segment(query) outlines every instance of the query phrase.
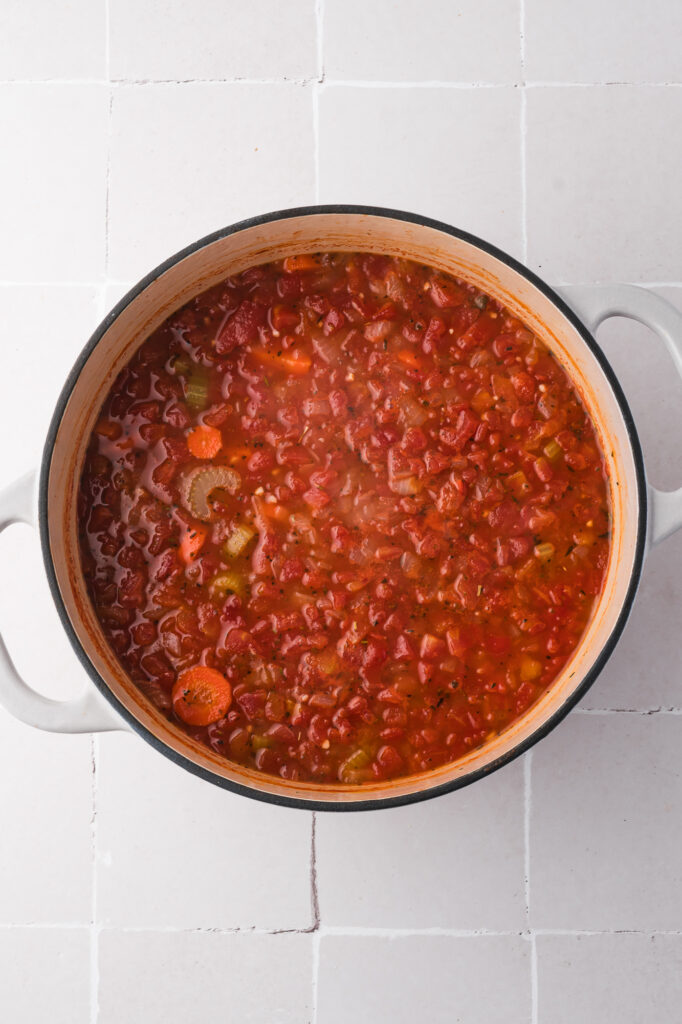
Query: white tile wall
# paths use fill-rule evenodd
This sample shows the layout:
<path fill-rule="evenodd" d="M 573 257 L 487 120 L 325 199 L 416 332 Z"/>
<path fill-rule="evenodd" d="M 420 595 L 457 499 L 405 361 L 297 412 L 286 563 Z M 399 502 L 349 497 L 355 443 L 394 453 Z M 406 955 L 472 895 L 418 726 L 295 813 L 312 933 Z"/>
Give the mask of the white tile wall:
<path fill-rule="evenodd" d="M 529 974 L 530 950 L 528 941 L 522 936 L 479 936 L 468 938 L 448 936 L 331 936 L 322 937 L 317 998 L 318 1019 L 328 1024 L 373 1024 L 380 1021 L 402 1024 L 424 1021 L 430 1024 L 505 1024 L 529 1021 L 531 1008 Z"/>
<path fill-rule="evenodd" d="M 310 879 L 311 863 L 311 819 L 308 813 L 293 812 L 237 797 L 205 783 L 160 756 L 132 735 L 112 734 L 99 739 L 96 865 L 98 919 L 115 926 L 241 929 L 302 930 L 313 926 L 313 910 Z M 274 843 L 278 854 L 273 863 Z"/>
<path fill-rule="evenodd" d="M 94 3 L 90 0 L 71 0 L 58 4 L 46 3 L 42 0 L 3 0 L 0 39 L 0 68 L 3 79 L 43 81 L 53 79 L 103 78 L 106 70 L 106 11 L 104 3 Z"/>
<path fill-rule="evenodd" d="M 401 928 L 446 928 L 465 930 L 522 931 L 525 925 L 523 766 L 519 761 L 476 786 L 411 807 L 365 813 L 359 822 L 357 815 L 319 815 L 317 822 L 317 877 L 322 922 L 334 926 Z"/>
<path fill-rule="evenodd" d="M 133 737 L 50 737 L 0 716 L 0 1018 L 13 1024 L 226 1021 L 321 1024 L 430 1021 L 628 1024 L 679 1020 L 682 889 L 679 864 L 682 760 L 679 621 L 682 538 L 673 538 L 647 562 L 638 601 L 617 653 L 578 711 L 525 759 L 472 788 L 429 803 L 378 814 L 327 816 L 272 809 L 214 790 L 166 762 Z M 193 0 L 4 1 L 0 18 L 0 339 L 5 385 L 0 403 L 0 486 L 36 462 L 50 411 L 68 367 L 97 320 L 144 271 L 193 238 L 247 214 L 318 199 L 396 205 L 445 219 L 496 241 L 554 282 L 619 280 L 651 284 L 682 306 L 679 173 L 682 118 L 682 15 L 675 1 L 546 3 L 539 0 L 421 0 L 289 0 Z M 74 693 L 84 682 L 49 601 L 35 537 L 20 527 L 0 539 L 0 624 L 22 673 L 52 697 Z M 660 345 L 643 329 L 617 319 L 599 334 L 631 401 L 654 482 L 670 488 L 682 483 L 682 387 Z"/>
<path fill-rule="evenodd" d="M 122 85 L 113 94 L 109 210 L 109 272 L 121 280 L 139 277 L 169 255 L 203 235 L 254 212 L 305 204 L 313 200 L 314 180 L 312 104 L 310 87 L 288 84 L 255 85 L 190 83 L 140 86 Z"/>
<path fill-rule="evenodd" d="M 651 1021 L 675 1021 L 679 1018 L 682 999 L 682 936 L 678 935 L 621 934 L 615 935 L 587 935 L 543 936 L 538 939 L 539 982 L 539 1018 L 557 1024 L 573 1024 L 577 1021 L 625 1024 L 640 1024 Z"/>
<path fill-rule="evenodd" d="M 455 4 L 448 0 L 423 0 L 419 3 L 396 3 L 391 0 L 324 0 L 324 70 L 330 79 L 403 82 L 417 81 L 514 83 L 519 81 L 521 73 L 521 54 L 519 46 L 519 5 L 508 0 L 462 0 Z"/>
<path fill-rule="evenodd" d="M 582 712 L 574 716 L 533 752 L 530 818 L 530 920 L 533 928 L 596 931 L 621 930 L 678 931 L 682 920 L 682 860 L 679 855 L 682 838 L 682 774 L 679 769 L 682 746 L 682 714 L 603 714 Z"/>
<path fill-rule="evenodd" d="M 682 126 L 682 88 L 614 85 L 590 88 L 528 88 L 527 93 L 527 220 L 529 265 L 555 281 L 679 281 L 682 261 L 682 236 L 678 228 L 682 214 L 682 193 L 678 186 L 679 133 Z"/>
<path fill-rule="evenodd" d="M 302 934 L 266 935 L 262 934 L 199 932 L 131 932 L 105 929 L 99 938 L 99 1024 L 205 1024 L 207 1019 L 234 1024 L 300 1024 L 309 1019 L 312 1011 L 312 936 Z"/>
<path fill-rule="evenodd" d="M 87 928 L 24 928 L 16 927 L 10 929 L 0 928 L 0 962 L 2 966 L 2 985 L 0 989 L 0 1018 L 13 1024 L 38 1024 L 47 1020 L 54 1024 L 89 1024 L 91 1017 L 89 938 Z"/>
<path fill-rule="evenodd" d="M 90 282 L 100 279 L 104 269 L 107 144 L 107 90 L 103 84 L 0 84 L 0 125 L 3 201 L 0 205 L 0 280 L 24 282 Z"/>
<path fill-rule="evenodd" d="M 527 80 L 578 83 L 643 82 L 674 83 L 682 82 L 682 53 L 679 44 L 682 27 L 682 10 L 679 5 L 665 0 L 655 0 L 642 4 L 619 0 L 573 0 L 569 2 L 549 3 L 545 0 L 525 0 L 525 64 Z"/>
<path fill-rule="evenodd" d="M 92 793 L 91 742 L 88 736 L 63 736 L 44 734 L 16 722 L 2 709 L 0 717 L 0 819 L 3 823 L 0 845 L 0 935 L 3 925 L 89 924 L 91 917 L 92 887 Z"/>
<path fill-rule="evenodd" d="M 255 79 L 297 79 L 312 78 L 317 66 L 315 0 L 251 0 L 247 3 L 226 3 L 222 0 L 207 0 L 189 4 L 182 0 L 110 0 L 110 70 L 113 78 L 122 80 Z"/>
<path fill-rule="evenodd" d="M 410 89 L 329 85 L 321 90 L 319 104 L 319 195 L 322 202 L 346 201 L 420 211 L 478 234 L 520 256 L 522 251 L 521 152 L 519 140 L 520 92 L 512 87 L 483 89 L 427 88 Z"/>

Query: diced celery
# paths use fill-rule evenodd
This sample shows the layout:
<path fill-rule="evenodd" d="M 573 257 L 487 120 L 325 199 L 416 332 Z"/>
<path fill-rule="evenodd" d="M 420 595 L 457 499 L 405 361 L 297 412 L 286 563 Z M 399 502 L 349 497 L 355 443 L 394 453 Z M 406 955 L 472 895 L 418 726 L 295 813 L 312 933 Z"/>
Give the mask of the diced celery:
<path fill-rule="evenodd" d="M 215 593 L 224 594 L 231 592 L 241 596 L 244 592 L 244 581 L 239 573 L 232 571 L 226 571 L 215 576 L 211 582 L 210 587 L 211 591 Z"/>
<path fill-rule="evenodd" d="M 250 738 L 250 742 L 253 750 L 256 751 L 270 746 L 272 741 L 269 737 L 253 733 Z"/>
<path fill-rule="evenodd" d="M 202 410 L 208 405 L 208 375 L 206 369 L 201 366 L 194 366 L 185 384 L 185 399 L 190 408 L 197 410 Z"/>
<path fill-rule="evenodd" d="M 170 368 L 175 375 L 188 375 L 192 369 L 192 363 L 189 357 L 186 354 L 182 353 L 171 358 L 170 364 Z"/>
<path fill-rule="evenodd" d="M 549 542 L 544 542 L 535 546 L 534 551 L 535 556 L 542 562 L 548 562 L 554 555 L 555 549 L 553 544 Z"/>
<path fill-rule="evenodd" d="M 518 497 L 520 497 L 531 489 L 526 476 L 522 469 L 508 476 L 506 480 L 506 486 Z"/>
<path fill-rule="evenodd" d="M 357 748 L 342 764 L 339 769 L 339 780 L 346 783 L 358 783 L 362 780 L 358 773 L 370 763 L 370 755 L 362 748 Z"/>
<path fill-rule="evenodd" d="M 245 524 L 239 524 L 235 528 L 222 548 L 226 557 L 235 558 L 242 554 L 244 550 L 256 534 L 255 530 Z"/>
<path fill-rule="evenodd" d="M 561 454 L 562 449 L 556 441 L 551 439 L 543 449 L 544 455 L 551 461 L 556 460 Z"/>

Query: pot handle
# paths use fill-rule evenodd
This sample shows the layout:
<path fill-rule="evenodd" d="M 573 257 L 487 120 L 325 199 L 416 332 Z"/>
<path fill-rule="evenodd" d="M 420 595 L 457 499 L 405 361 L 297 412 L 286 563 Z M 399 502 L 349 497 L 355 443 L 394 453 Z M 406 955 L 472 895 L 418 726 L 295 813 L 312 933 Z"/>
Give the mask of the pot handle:
<path fill-rule="evenodd" d="M 678 373 L 682 378 L 682 313 L 660 296 L 647 289 L 631 285 L 614 284 L 610 285 L 586 286 L 581 285 L 564 287 L 560 291 L 592 334 L 603 321 L 615 316 L 623 316 L 637 321 L 652 329 L 663 341 L 671 355 Z M 682 488 L 672 491 L 661 491 L 647 483 L 648 492 L 649 520 L 649 543 L 654 546 L 682 527 Z"/>
<path fill-rule="evenodd" d="M 16 718 L 33 727 L 55 732 L 74 733 L 117 730 L 126 728 L 124 723 L 106 703 L 93 686 L 88 685 L 82 694 L 69 700 L 57 701 L 41 695 L 26 684 L 17 671 L 3 640 L 0 635 L 0 704 Z M 28 473 L 0 493 L 0 532 L 13 523 L 22 522 L 35 527 L 34 503 L 35 473 Z"/>

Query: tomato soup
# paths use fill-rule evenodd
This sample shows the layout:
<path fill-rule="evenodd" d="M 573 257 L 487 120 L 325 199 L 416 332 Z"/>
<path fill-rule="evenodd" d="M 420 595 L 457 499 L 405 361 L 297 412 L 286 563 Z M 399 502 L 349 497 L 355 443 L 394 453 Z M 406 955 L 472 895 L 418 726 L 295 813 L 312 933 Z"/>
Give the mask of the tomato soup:
<path fill-rule="evenodd" d="M 92 603 L 109 642 L 129 677 L 164 715 L 227 759 L 289 780 L 358 784 L 417 773 L 454 761 L 506 729 L 549 688 L 580 642 L 603 582 L 609 553 L 609 504 L 604 462 L 591 420 L 564 369 L 543 341 L 494 300 L 464 281 L 408 261 L 365 253 L 300 255 L 244 271 L 196 297 L 149 336 L 120 374 L 104 403 L 85 458 L 78 501 L 82 565 Z"/>

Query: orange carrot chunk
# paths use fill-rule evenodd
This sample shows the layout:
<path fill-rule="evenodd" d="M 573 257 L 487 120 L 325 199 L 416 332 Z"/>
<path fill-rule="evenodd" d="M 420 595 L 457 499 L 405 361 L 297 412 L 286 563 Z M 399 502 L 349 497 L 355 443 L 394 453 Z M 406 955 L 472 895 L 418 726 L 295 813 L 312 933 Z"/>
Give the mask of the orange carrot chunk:
<path fill-rule="evenodd" d="M 205 726 L 222 718 L 230 707 L 232 700 L 232 689 L 228 680 L 217 670 L 201 665 L 196 665 L 180 673 L 172 689 L 172 700 L 175 713 L 186 724 L 197 726 Z"/>
<path fill-rule="evenodd" d="M 422 369 L 422 363 L 415 353 L 408 349 L 402 349 L 397 354 L 397 358 L 404 364 L 410 368 L 417 370 Z"/>
<path fill-rule="evenodd" d="M 180 544 L 180 553 L 182 558 L 185 563 L 190 564 L 195 560 L 204 544 L 208 535 L 208 529 L 201 525 L 197 525 L 186 530 L 182 537 Z"/>
<path fill-rule="evenodd" d="M 200 425 L 193 428 L 189 433 L 187 439 L 187 445 L 190 452 L 194 457 L 201 459 L 210 459 L 216 456 L 220 452 L 223 443 L 221 432 L 215 427 L 204 425 Z"/>
<path fill-rule="evenodd" d="M 295 348 L 283 350 L 258 346 L 252 349 L 252 356 L 262 364 L 278 368 L 288 374 L 301 375 L 307 374 L 311 367 L 311 358 L 307 353 Z"/>
<path fill-rule="evenodd" d="M 293 273 L 299 271 L 313 270 L 320 268 L 320 261 L 313 256 L 308 254 L 300 254 L 302 255 L 291 256 L 284 259 L 283 264 L 283 268 L 286 273 Z"/>

